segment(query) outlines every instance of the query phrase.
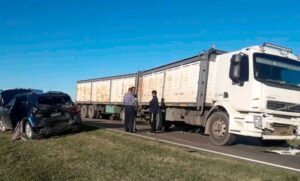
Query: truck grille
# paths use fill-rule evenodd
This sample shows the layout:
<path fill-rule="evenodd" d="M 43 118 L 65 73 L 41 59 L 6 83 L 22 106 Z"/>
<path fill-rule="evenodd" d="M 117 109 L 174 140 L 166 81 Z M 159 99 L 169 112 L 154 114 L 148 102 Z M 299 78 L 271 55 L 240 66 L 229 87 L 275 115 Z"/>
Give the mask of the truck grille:
<path fill-rule="evenodd" d="M 296 105 L 292 103 L 283 102 L 273 101 L 267 101 L 267 109 L 282 111 L 289 112 L 293 112 L 300 113 L 300 105 Z"/>

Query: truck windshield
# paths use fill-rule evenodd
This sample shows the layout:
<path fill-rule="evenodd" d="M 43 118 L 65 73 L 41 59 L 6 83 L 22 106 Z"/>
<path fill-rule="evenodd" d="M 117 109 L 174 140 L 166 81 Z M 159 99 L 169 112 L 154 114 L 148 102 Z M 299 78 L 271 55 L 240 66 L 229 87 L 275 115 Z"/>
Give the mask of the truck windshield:
<path fill-rule="evenodd" d="M 267 54 L 261 53 L 255 53 L 254 56 L 254 75 L 257 80 L 270 83 L 279 84 L 283 86 L 289 86 L 300 87 L 300 62 L 298 61 L 282 57 Z"/>

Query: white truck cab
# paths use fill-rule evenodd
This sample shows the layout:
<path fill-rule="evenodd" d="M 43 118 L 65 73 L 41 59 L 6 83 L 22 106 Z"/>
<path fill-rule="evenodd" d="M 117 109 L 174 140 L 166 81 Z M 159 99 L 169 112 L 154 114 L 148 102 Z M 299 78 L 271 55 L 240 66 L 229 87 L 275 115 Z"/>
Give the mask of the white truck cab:
<path fill-rule="evenodd" d="M 261 138 L 264 140 L 284 140 L 299 139 L 300 129 L 300 63 L 299 59 L 296 55 L 292 54 L 292 50 L 287 48 L 266 43 L 262 46 L 255 46 L 241 49 L 241 50 L 223 54 L 217 56 L 215 61 L 211 63 L 215 68 L 209 71 L 215 71 L 210 73 L 215 75 L 215 81 L 211 82 L 213 89 L 213 108 L 222 109 L 228 114 L 229 119 L 228 132 L 232 135 L 241 135 Z M 215 128 L 222 132 L 222 123 L 216 124 Z M 221 143 L 216 142 L 216 144 L 223 144 L 229 139 L 230 135 Z M 206 124 L 209 126 L 214 124 Z"/>

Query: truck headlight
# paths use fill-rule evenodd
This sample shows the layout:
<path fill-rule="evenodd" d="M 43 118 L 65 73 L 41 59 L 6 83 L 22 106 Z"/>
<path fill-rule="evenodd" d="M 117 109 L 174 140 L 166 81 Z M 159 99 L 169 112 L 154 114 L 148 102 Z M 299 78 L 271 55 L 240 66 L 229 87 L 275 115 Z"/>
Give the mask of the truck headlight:
<path fill-rule="evenodd" d="M 262 117 L 260 116 L 255 116 L 253 117 L 254 127 L 258 129 L 262 129 Z"/>

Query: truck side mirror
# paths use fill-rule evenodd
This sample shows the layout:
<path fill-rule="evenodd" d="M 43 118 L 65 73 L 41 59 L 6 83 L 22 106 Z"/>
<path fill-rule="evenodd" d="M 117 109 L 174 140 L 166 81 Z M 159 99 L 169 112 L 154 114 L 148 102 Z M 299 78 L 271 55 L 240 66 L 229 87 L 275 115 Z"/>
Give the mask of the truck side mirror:
<path fill-rule="evenodd" d="M 232 81 L 237 84 L 241 84 L 245 81 L 247 81 L 248 77 L 248 56 L 244 54 L 240 53 L 238 54 L 234 54 L 231 59 L 230 69 L 229 76 Z M 243 69 L 245 70 L 242 70 Z"/>

